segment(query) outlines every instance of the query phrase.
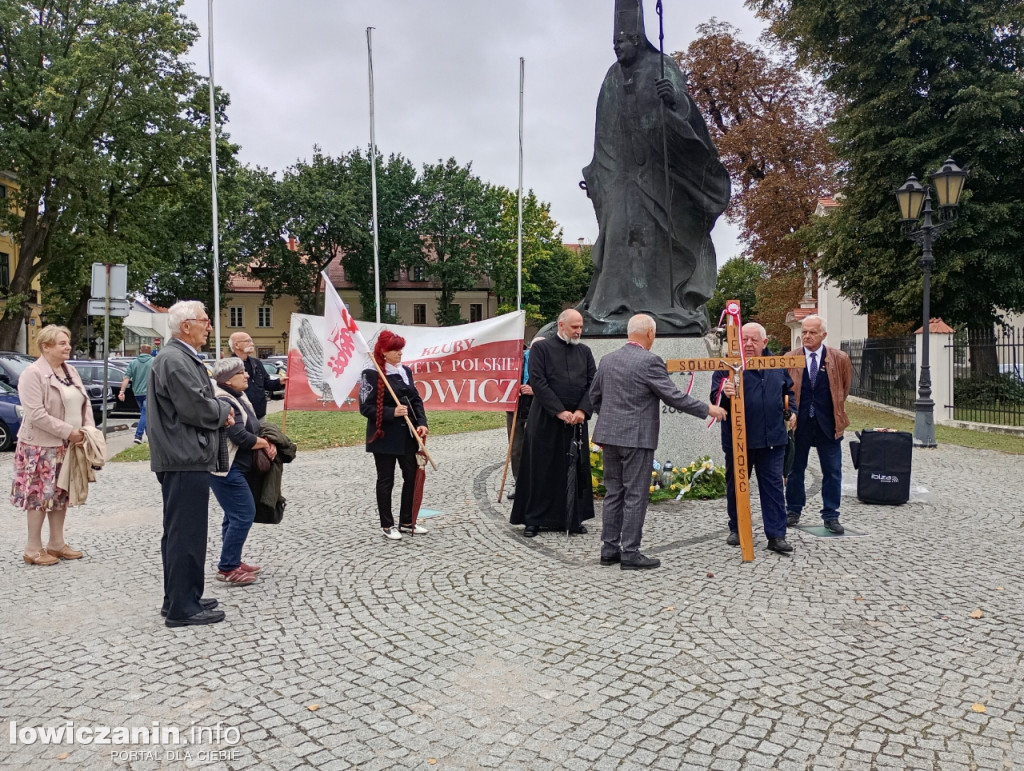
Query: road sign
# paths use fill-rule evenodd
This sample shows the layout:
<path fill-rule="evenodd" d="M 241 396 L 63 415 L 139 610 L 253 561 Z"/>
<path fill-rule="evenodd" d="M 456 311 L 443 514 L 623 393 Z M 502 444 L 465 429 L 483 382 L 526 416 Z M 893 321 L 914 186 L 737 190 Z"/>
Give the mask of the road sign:
<path fill-rule="evenodd" d="M 92 263 L 91 278 L 91 297 L 96 298 L 103 298 L 108 296 L 108 267 L 109 269 L 109 297 L 121 300 L 127 299 L 127 265 L 120 264 Z"/>
<path fill-rule="evenodd" d="M 111 316 L 126 316 L 130 313 L 131 304 L 128 300 L 120 299 L 111 299 L 109 302 Z M 104 316 L 106 311 L 106 300 L 93 298 L 88 300 L 87 313 L 92 316 Z"/>

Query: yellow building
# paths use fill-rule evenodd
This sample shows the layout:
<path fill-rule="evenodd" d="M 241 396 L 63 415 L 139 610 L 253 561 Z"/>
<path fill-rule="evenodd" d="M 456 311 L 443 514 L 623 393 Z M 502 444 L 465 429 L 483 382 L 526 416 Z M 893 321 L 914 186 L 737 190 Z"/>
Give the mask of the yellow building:
<path fill-rule="evenodd" d="M 298 311 L 296 300 L 289 296 L 279 297 L 270 305 L 264 304 L 264 289 L 260 280 L 242 276 L 233 276 L 229 279 L 225 298 L 227 307 L 221 311 L 221 321 L 222 351 L 227 355 L 230 351 L 229 340 L 232 333 L 243 330 L 252 337 L 258 359 L 271 355 L 287 355 L 291 313 Z M 215 345 L 211 335 L 210 347 Z"/>
<path fill-rule="evenodd" d="M 17 351 L 34 356 L 40 355 L 35 339 L 41 327 L 40 313 L 42 309 L 39 300 L 40 285 L 37 277 L 32 280 L 29 303 L 25 310 L 25 325 L 21 330 L 15 347 Z M 18 264 L 20 249 L 13 233 L 3 229 L 4 225 L 0 223 L 0 308 L 4 304 L 10 290 L 11 279 Z M 3 205 L 10 206 L 9 197 L 19 189 L 17 181 L 13 175 L 7 172 L 0 171 L 0 200 Z"/>

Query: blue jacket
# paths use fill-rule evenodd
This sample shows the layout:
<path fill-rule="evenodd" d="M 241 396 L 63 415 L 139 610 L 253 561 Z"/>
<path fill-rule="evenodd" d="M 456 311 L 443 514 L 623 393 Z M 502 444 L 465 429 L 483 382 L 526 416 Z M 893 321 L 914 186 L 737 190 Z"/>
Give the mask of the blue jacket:
<path fill-rule="evenodd" d="M 784 397 L 789 395 L 789 409 L 795 412 L 797 408 L 792 379 L 787 370 L 744 370 L 744 407 L 748 450 L 786 445 L 788 441 L 787 429 L 783 415 L 784 409 Z M 731 420 L 721 422 L 722 448 L 731 452 Z M 711 400 L 716 399 L 721 381 L 731 373 L 724 371 L 716 371 L 712 378 Z M 721 405 L 728 410 L 730 406 L 730 399 L 723 394 Z"/>

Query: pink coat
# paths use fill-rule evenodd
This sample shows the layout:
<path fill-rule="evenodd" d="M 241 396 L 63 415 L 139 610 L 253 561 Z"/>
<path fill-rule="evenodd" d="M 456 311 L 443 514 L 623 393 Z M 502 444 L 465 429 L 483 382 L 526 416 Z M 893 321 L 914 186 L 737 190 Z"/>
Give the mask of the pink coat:
<path fill-rule="evenodd" d="M 25 369 L 19 377 L 18 390 L 24 413 L 22 424 L 18 434 L 19 442 L 30 445 L 45 447 L 59 446 L 65 443 L 74 428 L 64 420 L 65 410 L 62 391 L 49 363 L 42 357 Z M 84 397 L 82 412 L 82 426 L 95 426 L 90 400 L 77 371 L 72 365 L 66 365 L 72 379 L 72 384 L 80 390 Z"/>

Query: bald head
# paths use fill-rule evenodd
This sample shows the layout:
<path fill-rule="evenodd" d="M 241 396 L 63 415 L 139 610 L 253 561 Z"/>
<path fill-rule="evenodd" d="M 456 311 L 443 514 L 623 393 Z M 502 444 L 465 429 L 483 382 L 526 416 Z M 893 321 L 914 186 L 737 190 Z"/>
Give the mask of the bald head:
<path fill-rule="evenodd" d="M 560 314 L 557 323 L 558 333 L 559 337 L 573 345 L 579 344 L 582 335 L 583 323 L 582 315 L 574 309 L 567 309 Z"/>

